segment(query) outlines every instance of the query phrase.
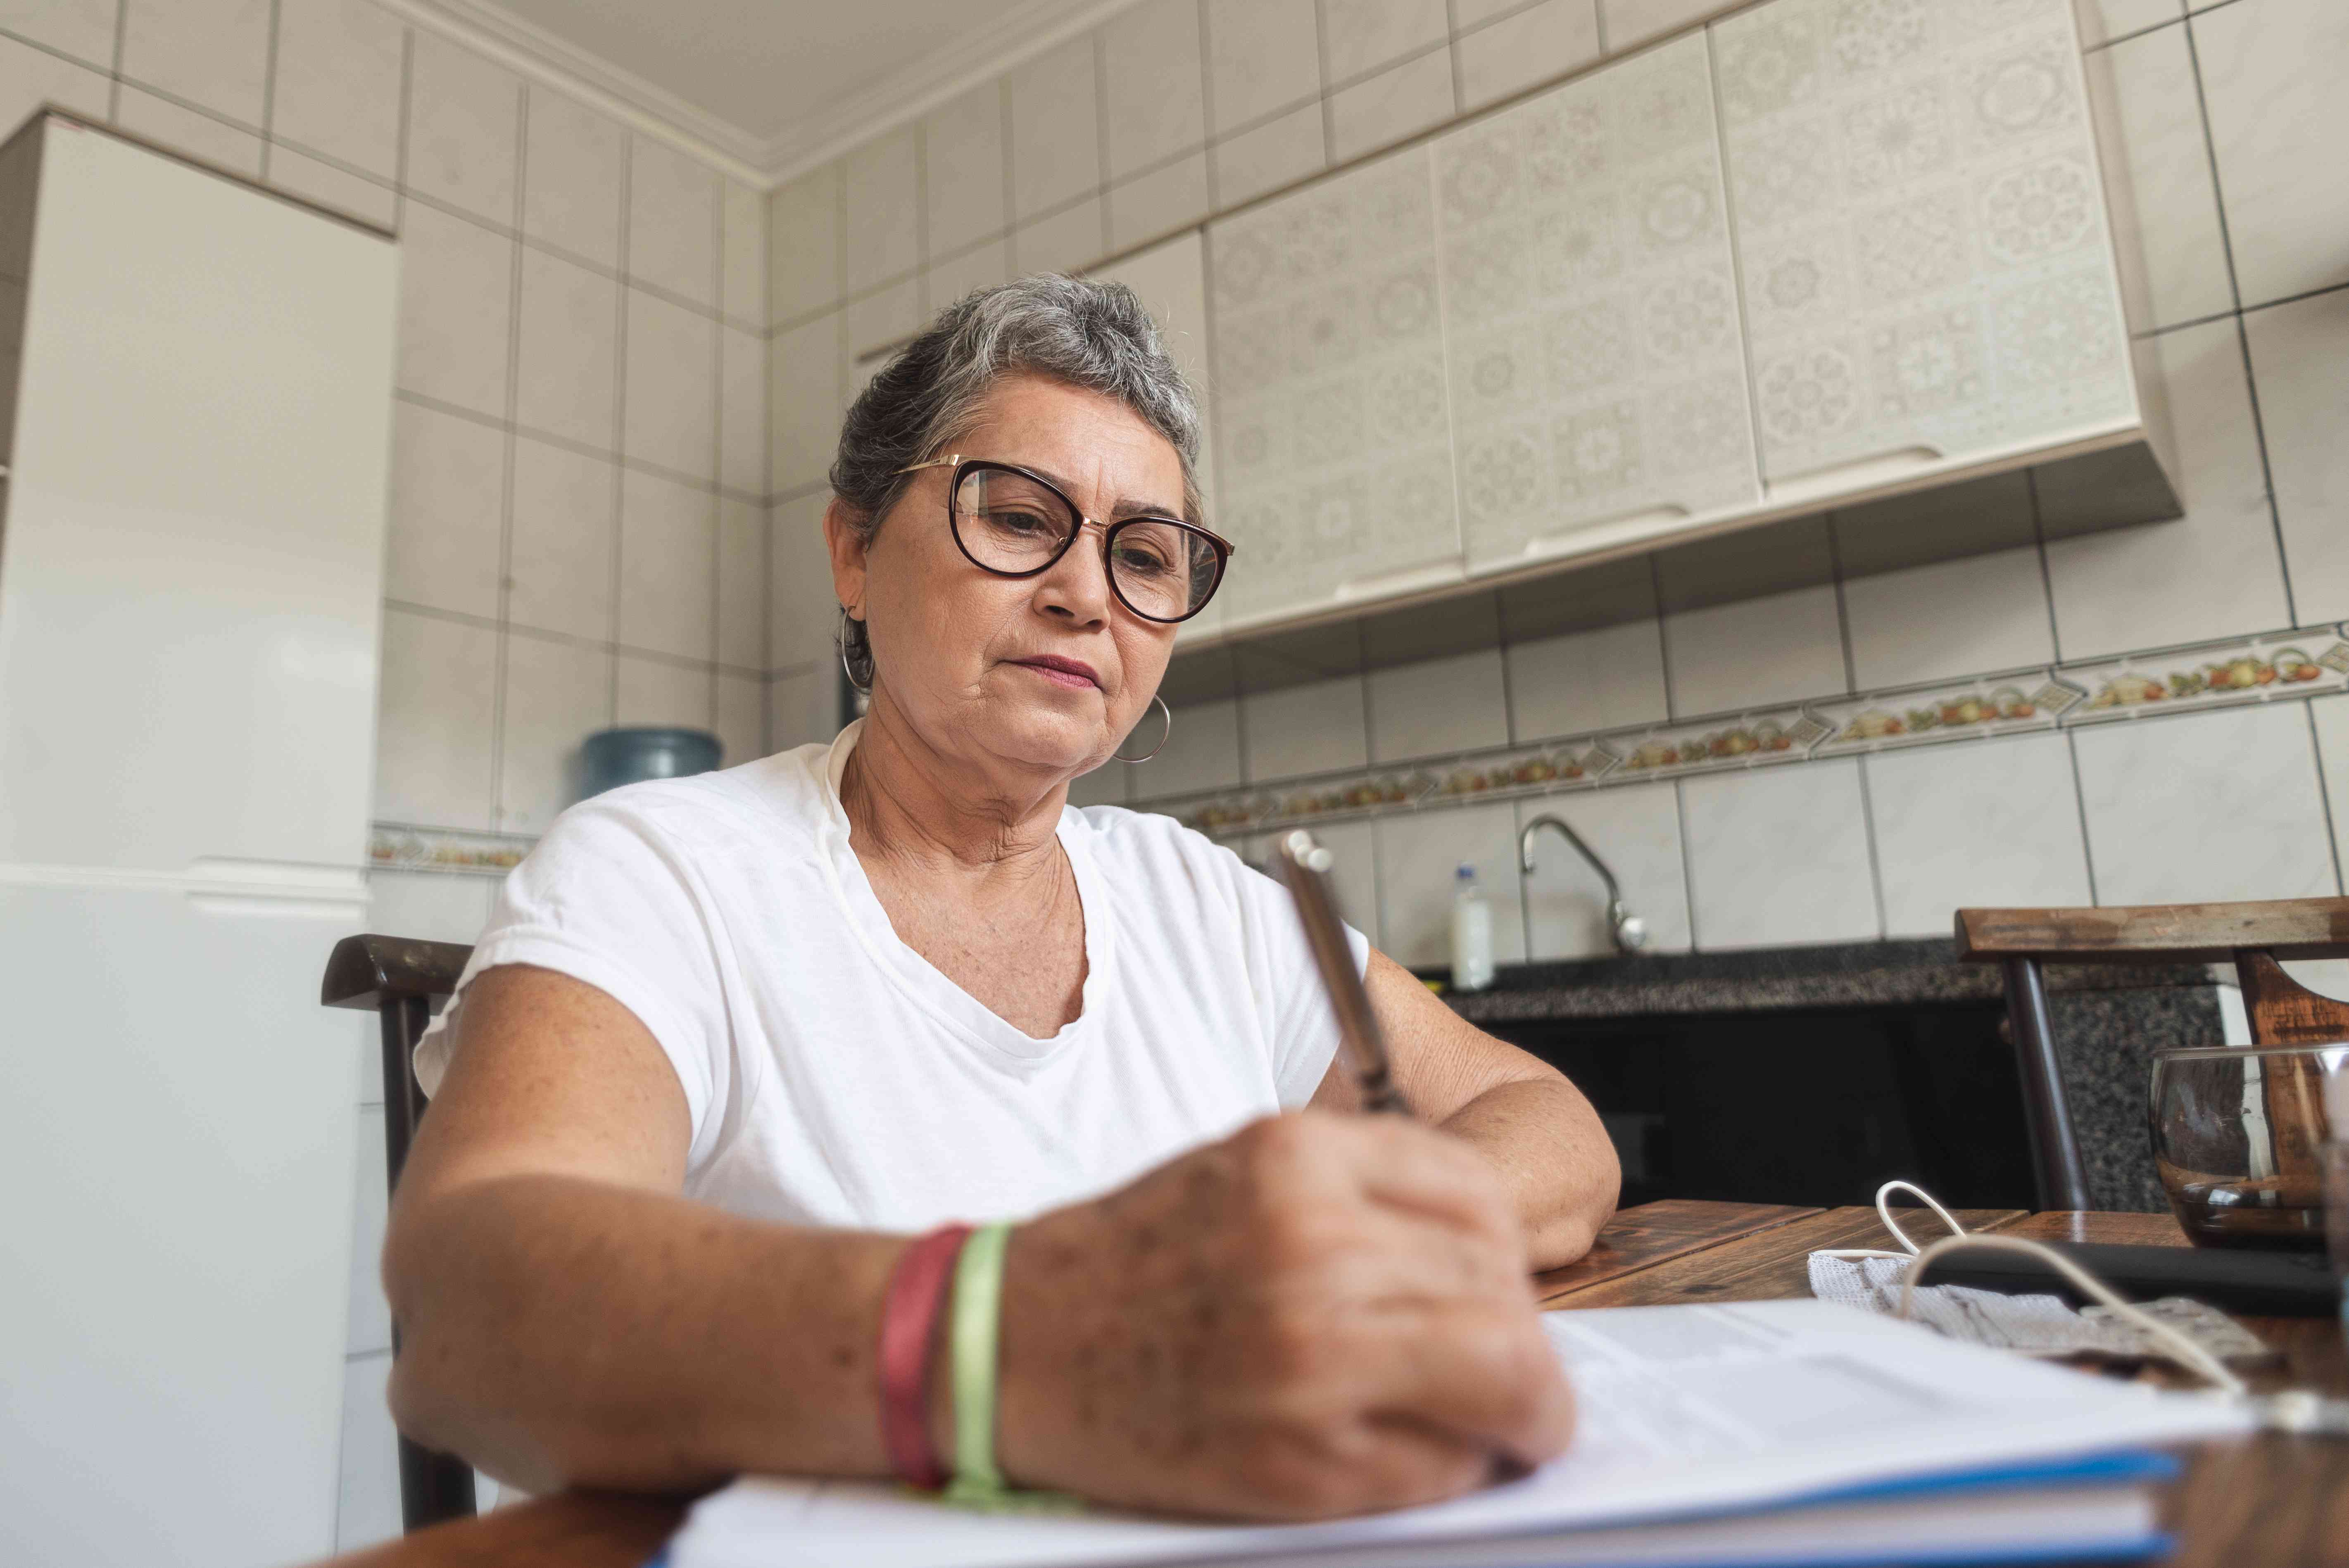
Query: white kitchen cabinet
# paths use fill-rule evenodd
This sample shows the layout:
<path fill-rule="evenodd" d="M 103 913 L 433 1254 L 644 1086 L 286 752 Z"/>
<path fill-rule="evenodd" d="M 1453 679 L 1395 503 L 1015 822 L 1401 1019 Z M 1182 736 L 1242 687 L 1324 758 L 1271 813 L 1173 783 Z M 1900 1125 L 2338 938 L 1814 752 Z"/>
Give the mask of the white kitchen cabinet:
<path fill-rule="evenodd" d="M 1774 0 L 1711 26 L 1751 350 L 1763 471 L 1773 500 L 1834 494 L 1930 467 L 1961 468 L 2136 427 L 2138 410 L 2080 57 L 2068 0 L 1937 0 L 1937 4 L 1856 6 L 1835 0 Z"/>
<path fill-rule="evenodd" d="M 2033 472 L 2038 524 L 2049 537 L 2176 516 L 2167 413 L 2132 340 L 2116 277 L 2120 246 L 2137 243 L 2125 189 L 2105 187 L 2070 0 L 1767 0 L 1398 152 L 1211 223 L 1206 232 L 1224 520 L 1243 548 L 1224 596 L 1225 620 L 1185 639 L 1195 647 L 1398 608 L 1444 618 L 1444 600 L 1472 585 L 1574 596 L 1564 570 L 1828 511 L 1867 534 L 1867 559 L 1915 563 L 2009 543 L 2003 530 L 1904 506 L 1909 494 L 2022 468 Z M 1433 263 L 1435 319 L 1416 314 Z"/>
<path fill-rule="evenodd" d="M 1359 168 L 1209 227 L 1207 241 L 1222 519 L 1239 552 L 1223 594 L 1226 629 L 1259 625 L 1458 582 L 1462 573 L 1440 294 L 1432 150 L 1424 145 Z"/>
<path fill-rule="evenodd" d="M 1668 529 L 1691 517 L 1753 505 L 1760 496 L 1706 40 L 1701 32 L 1635 57 L 1441 139 L 1434 144 L 1443 269 L 1443 323 L 1449 361 L 1463 531 L 1471 571 L 1513 567 Z"/>
<path fill-rule="evenodd" d="M 1215 464 L 1214 382 L 1210 376 L 1205 247 L 1201 233 L 1193 230 L 1092 273 L 1102 280 L 1124 283 L 1137 293 L 1159 330 L 1164 345 L 1192 386 L 1199 411 L 1202 444 L 1195 472 L 1209 527 L 1230 537 L 1218 510 Z M 1221 593 L 1204 611 L 1178 627 L 1176 643 L 1186 645 L 1222 630 L 1226 603 Z"/>

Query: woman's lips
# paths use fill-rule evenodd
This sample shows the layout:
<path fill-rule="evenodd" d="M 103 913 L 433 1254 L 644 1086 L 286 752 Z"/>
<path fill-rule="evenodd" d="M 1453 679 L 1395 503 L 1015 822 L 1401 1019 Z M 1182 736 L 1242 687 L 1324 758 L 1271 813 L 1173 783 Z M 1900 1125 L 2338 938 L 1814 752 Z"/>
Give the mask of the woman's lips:
<path fill-rule="evenodd" d="M 1098 674 L 1090 666 L 1081 662 L 1050 655 L 1011 662 L 1063 686 L 1077 689 L 1100 687 Z"/>

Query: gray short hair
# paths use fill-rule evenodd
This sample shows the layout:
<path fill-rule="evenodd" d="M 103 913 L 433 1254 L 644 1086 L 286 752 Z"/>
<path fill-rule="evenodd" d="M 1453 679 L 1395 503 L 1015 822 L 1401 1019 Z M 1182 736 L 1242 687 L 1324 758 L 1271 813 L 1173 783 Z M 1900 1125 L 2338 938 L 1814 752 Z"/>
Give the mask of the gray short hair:
<path fill-rule="evenodd" d="M 846 414 L 829 479 L 859 535 L 867 541 L 912 480 L 899 470 L 946 453 L 969 428 L 996 384 L 1005 377 L 1024 372 L 1113 397 L 1169 442 L 1182 461 L 1186 517 L 1204 522 L 1195 474 L 1200 441 L 1197 400 L 1138 296 L 1126 284 L 1040 273 L 968 294 L 945 309 L 874 377 Z M 864 624 L 843 616 L 841 650 L 854 679 L 869 686 L 873 658 Z"/>

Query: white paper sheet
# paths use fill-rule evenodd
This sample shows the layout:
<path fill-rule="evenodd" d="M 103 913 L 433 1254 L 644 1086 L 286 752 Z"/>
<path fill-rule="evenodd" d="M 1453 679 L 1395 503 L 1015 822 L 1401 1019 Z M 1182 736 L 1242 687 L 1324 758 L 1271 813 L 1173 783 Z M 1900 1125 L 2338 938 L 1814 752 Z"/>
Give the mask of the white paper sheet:
<path fill-rule="evenodd" d="M 1098 1511 L 1072 1517 L 979 1515 L 880 1484 L 746 1479 L 698 1504 L 670 1550 L 671 1568 L 1065 1568 L 1256 1558 L 1392 1542 L 1469 1542 L 1774 1507 L 1857 1488 L 1996 1467 L 2015 1467 L 2247 1430 L 2242 1411 L 2199 1395 L 2165 1394 L 1943 1339 L 1912 1324 L 1868 1317 L 1819 1301 L 1788 1300 L 1722 1306 L 1667 1306 L 1547 1313 L 1544 1324 L 1578 1393 L 1580 1418 L 1570 1451 L 1528 1478 L 1442 1504 L 1309 1526 L 1214 1526 Z"/>

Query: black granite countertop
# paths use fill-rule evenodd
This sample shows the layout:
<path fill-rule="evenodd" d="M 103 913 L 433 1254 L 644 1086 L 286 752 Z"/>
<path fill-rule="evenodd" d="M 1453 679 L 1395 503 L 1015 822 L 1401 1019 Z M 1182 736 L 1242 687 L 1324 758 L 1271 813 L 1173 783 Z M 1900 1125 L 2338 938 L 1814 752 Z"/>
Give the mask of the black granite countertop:
<path fill-rule="evenodd" d="M 1444 999 L 1464 1016 L 1475 1023 L 1638 1016 L 1664 1014 L 1728 1014 L 1785 1009 L 2000 1001 L 2004 996 L 2000 969 L 1993 964 L 1960 962 L 1950 939 L 1925 939 L 1735 952 L 1646 955 L 1502 966 L 1492 987 L 1477 993 L 1444 992 Z M 2050 965 L 2047 983 L 2053 991 L 2122 990 L 2209 985 L 2208 966 L 2194 965 Z"/>

